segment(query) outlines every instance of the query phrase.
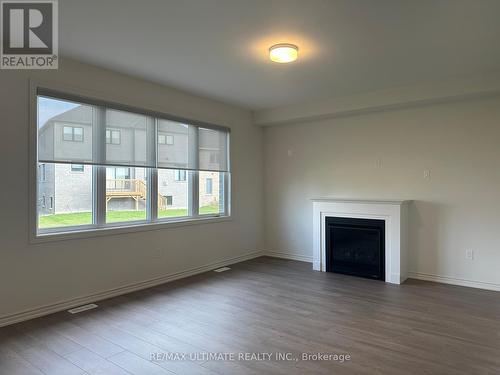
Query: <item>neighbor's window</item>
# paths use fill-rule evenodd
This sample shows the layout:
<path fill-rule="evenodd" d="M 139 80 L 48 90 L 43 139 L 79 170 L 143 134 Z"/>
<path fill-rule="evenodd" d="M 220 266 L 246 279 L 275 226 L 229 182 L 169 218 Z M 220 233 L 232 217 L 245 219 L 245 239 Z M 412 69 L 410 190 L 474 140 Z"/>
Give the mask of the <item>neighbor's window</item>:
<path fill-rule="evenodd" d="M 175 170 L 174 173 L 175 177 L 175 181 L 186 181 L 186 175 L 187 171 L 185 170 Z"/>
<path fill-rule="evenodd" d="M 229 215 L 227 200 L 229 185 L 228 129 L 208 126 L 204 127 L 149 115 L 147 111 L 129 112 L 84 100 L 80 102 L 66 99 L 40 88 L 37 99 L 38 135 L 37 222 L 38 234 L 43 234 L 172 221 L 224 215 Z"/>
<path fill-rule="evenodd" d="M 208 194 L 212 194 L 213 190 L 213 182 L 212 178 L 206 178 L 205 193 Z"/>
<path fill-rule="evenodd" d="M 67 126 L 63 126 L 63 139 L 64 141 L 83 142 L 83 133 L 84 131 L 82 127 Z"/>
<path fill-rule="evenodd" d="M 72 164 L 71 167 L 71 171 L 74 172 L 84 172 L 84 165 L 80 164 Z"/>
<path fill-rule="evenodd" d="M 158 144 L 165 145 L 173 145 L 174 143 L 174 139 L 173 135 L 161 134 L 159 134 L 158 137 Z"/>
<path fill-rule="evenodd" d="M 39 177 L 39 181 L 41 182 L 45 182 L 46 180 L 46 165 L 42 163 L 43 164 L 39 164 L 38 171 Z"/>
<path fill-rule="evenodd" d="M 120 130 L 113 130 L 107 129 L 106 132 L 106 144 L 108 144 L 119 145 L 121 142 L 121 134 Z"/>

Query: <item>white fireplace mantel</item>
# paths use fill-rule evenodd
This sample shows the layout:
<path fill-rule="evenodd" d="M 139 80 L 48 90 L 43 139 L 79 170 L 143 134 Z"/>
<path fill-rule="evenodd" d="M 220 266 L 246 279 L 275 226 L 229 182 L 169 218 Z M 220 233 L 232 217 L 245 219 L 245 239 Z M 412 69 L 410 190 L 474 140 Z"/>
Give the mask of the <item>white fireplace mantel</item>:
<path fill-rule="evenodd" d="M 325 225 L 326 217 L 342 217 L 385 220 L 385 281 L 390 283 L 399 284 L 406 280 L 408 272 L 407 210 L 409 201 L 401 200 L 369 200 L 322 198 L 314 198 L 313 203 L 313 270 L 326 272 L 326 248 Z"/>

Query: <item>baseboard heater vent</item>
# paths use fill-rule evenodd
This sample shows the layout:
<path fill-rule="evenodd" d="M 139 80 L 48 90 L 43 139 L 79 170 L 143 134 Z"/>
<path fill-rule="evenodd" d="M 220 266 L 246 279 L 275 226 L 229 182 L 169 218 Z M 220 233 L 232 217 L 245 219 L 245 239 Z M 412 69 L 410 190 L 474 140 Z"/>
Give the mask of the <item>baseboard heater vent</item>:
<path fill-rule="evenodd" d="M 227 271 L 232 269 L 228 267 L 223 267 L 221 268 L 215 269 L 214 272 L 222 272 Z"/>
<path fill-rule="evenodd" d="M 81 312 L 97 308 L 99 306 L 95 304 L 88 304 L 86 305 L 81 306 L 71 309 L 67 310 L 68 312 L 72 314 L 76 314 Z"/>

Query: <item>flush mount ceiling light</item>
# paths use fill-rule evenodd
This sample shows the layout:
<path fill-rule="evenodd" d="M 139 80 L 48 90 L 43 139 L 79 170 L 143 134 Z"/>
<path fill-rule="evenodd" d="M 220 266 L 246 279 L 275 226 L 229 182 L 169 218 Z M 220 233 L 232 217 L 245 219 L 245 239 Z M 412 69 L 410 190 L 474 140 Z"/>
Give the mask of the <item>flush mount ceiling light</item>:
<path fill-rule="evenodd" d="M 281 63 L 289 63 L 297 60 L 298 56 L 298 48 L 296 45 L 284 43 L 274 45 L 269 48 L 269 52 L 270 60 L 274 62 Z"/>

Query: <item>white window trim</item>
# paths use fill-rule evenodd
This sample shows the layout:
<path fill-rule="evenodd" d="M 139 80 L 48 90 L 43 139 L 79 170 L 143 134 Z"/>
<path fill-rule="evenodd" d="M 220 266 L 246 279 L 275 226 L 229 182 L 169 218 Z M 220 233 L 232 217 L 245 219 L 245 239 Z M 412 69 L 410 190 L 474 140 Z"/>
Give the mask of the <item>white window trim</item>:
<path fill-rule="evenodd" d="M 39 88 L 63 92 L 69 95 L 92 98 L 98 101 L 115 103 L 116 100 L 107 98 L 98 93 L 58 84 L 34 80 L 30 79 L 29 128 L 30 139 L 29 144 L 29 158 L 30 162 L 29 171 L 29 239 L 31 243 L 48 242 L 53 241 L 86 238 L 108 235 L 173 228 L 177 227 L 231 221 L 230 186 L 230 173 L 225 173 L 224 184 L 224 212 L 213 214 L 199 214 L 199 186 L 198 171 L 187 173 L 187 179 L 191 180 L 189 185 L 189 203 L 188 216 L 175 218 L 157 218 L 158 194 L 157 169 L 146 169 L 150 172 L 149 195 L 147 207 L 147 220 L 130 222 L 114 223 L 105 223 L 105 166 L 93 167 L 93 204 L 94 224 L 90 225 L 67 227 L 45 229 L 40 233 L 38 229 L 37 188 L 38 157 L 37 153 L 38 143 L 37 102 Z M 105 138 L 105 126 L 101 126 L 101 136 Z M 194 147 L 198 148 L 198 143 L 196 139 Z M 230 148 L 228 138 L 228 153 Z M 102 142 L 104 148 L 107 142 Z M 193 120 L 194 124 L 200 123 Z"/>

